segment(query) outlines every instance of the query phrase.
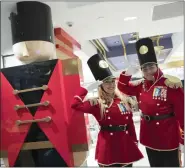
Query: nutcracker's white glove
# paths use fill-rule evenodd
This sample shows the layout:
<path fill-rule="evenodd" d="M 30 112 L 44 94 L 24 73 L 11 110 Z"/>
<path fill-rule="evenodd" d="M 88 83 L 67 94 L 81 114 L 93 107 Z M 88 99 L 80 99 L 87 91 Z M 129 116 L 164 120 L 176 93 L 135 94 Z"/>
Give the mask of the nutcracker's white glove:
<path fill-rule="evenodd" d="M 180 144 L 179 145 L 179 149 L 183 154 L 184 152 L 184 145 Z"/>
<path fill-rule="evenodd" d="M 132 75 L 136 74 L 139 70 L 138 67 L 137 67 L 130 65 L 126 71 L 125 74 L 128 75 Z"/>
<path fill-rule="evenodd" d="M 86 86 L 83 86 L 86 90 L 91 91 L 98 88 L 98 86 L 102 84 L 104 82 L 97 80 L 99 81 L 93 82 L 93 83 Z"/>

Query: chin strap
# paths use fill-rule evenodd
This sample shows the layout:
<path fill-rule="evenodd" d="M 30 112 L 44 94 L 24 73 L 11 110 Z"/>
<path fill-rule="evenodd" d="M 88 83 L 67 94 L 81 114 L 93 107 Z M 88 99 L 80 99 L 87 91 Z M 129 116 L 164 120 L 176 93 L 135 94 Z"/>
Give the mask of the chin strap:
<path fill-rule="evenodd" d="M 104 89 L 102 85 L 100 86 L 104 93 L 105 92 L 107 94 L 108 94 Z"/>
<path fill-rule="evenodd" d="M 149 89 L 146 89 L 146 86 L 145 85 L 143 86 L 145 91 L 147 92 L 163 77 L 163 75 L 162 76 L 159 75 L 159 69 L 157 70 L 157 78 L 155 80 L 154 83 L 149 87 Z M 160 77 L 159 77 L 160 76 Z"/>

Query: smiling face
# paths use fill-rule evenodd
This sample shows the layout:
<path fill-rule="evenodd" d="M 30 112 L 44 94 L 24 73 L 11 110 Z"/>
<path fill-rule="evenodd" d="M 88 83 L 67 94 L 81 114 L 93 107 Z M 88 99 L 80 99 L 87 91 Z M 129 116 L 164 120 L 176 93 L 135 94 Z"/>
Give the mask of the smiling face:
<path fill-rule="evenodd" d="M 146 79 L 152 81 L 154 80 L 154 75 L 157 71 L 158 68 L 156 64 L 152 63 L 147 63 L 149 64 L 144 65 L 141 69 L 145 78 Z"/>
<path fill-rule="evenodd" d="M 109 78 L 105 80 L 104 80 L 102 84 L 102 86 L 105 92 L 109 94 L 114 94 L 116 86 L 115 79 L 116 78 Z"/>

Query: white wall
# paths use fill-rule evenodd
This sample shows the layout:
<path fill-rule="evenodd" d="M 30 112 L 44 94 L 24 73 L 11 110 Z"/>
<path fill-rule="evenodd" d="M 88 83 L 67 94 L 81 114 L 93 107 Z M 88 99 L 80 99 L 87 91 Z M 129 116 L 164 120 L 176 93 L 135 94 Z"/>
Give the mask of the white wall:
<path fill-rule="evenodd" d="M 1 2 L 1 55 L 9 55 L 13 53 L 12 48 L 12 41 L 11 28 L 11 24 L 9 18 L 10 14 L 12 11 L 16 12 L 16 5 L 15 7 L 16 2 L 7 2 L 3 1 L 5 2 Z"/>
<path fill-rule="evenodd" d="M 167 74 L 178 77 L 179 78 L 182 80 L 184 80 L 184 67 L 179 67 L 181 68 L 176 68 L 166 69 L 162 71 L 164 72 L 162 73 Z"/>
<path fill-rule="evenodd" d="M 2 55 L 1 58 L 1 68 L 5 68 L 17 66 L 22 65 L 24 64 L 20 61 L 14 56 L 12 56 L 4 57 L 4 61 L 5 67 L 3 67 L 2 60 Z"/>
<path fill-rule="evenodd" d="M 74 54 L 80 58 L 82 62 L 82 66 L 84 79 L 84 83 L 90 83 L 94 81 L 95 81 L 94 76 L 93 78 L 92 71 L 91 73 L 89 66 L 88 68 L 87 62 L 89 58 L 83 51 L 79 50 L 75 51 L 74 50 Z"/>
<path fill-rule="evenodd" d="M 1 60 L 1 68 L 3 68 L 3 63 L 2 56 L 0 56 L 1 58 L 0 62 Z"/>

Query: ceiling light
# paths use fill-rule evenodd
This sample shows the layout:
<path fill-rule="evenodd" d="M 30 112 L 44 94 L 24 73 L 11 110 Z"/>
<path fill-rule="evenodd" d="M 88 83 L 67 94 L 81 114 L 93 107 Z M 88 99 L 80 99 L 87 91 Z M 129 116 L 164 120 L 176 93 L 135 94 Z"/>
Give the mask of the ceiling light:
<path fill-rule="evenodd" d="M 97 18 L 97 20 L 101 19 L 105 19 L 103 18 L 105 17 L 101 16 Z"/>
<path fill-rule="evenodd" d="M 135 20 L 138 18 L 136 17 L 128 17 L 124 18 L 124 21 Z"/>
<path fill-rule="evenodd" d="M 131 44 L 133 43 L 136 43 L 138 41 L 136 39 L 132 39 L 127 42 Z"/>

